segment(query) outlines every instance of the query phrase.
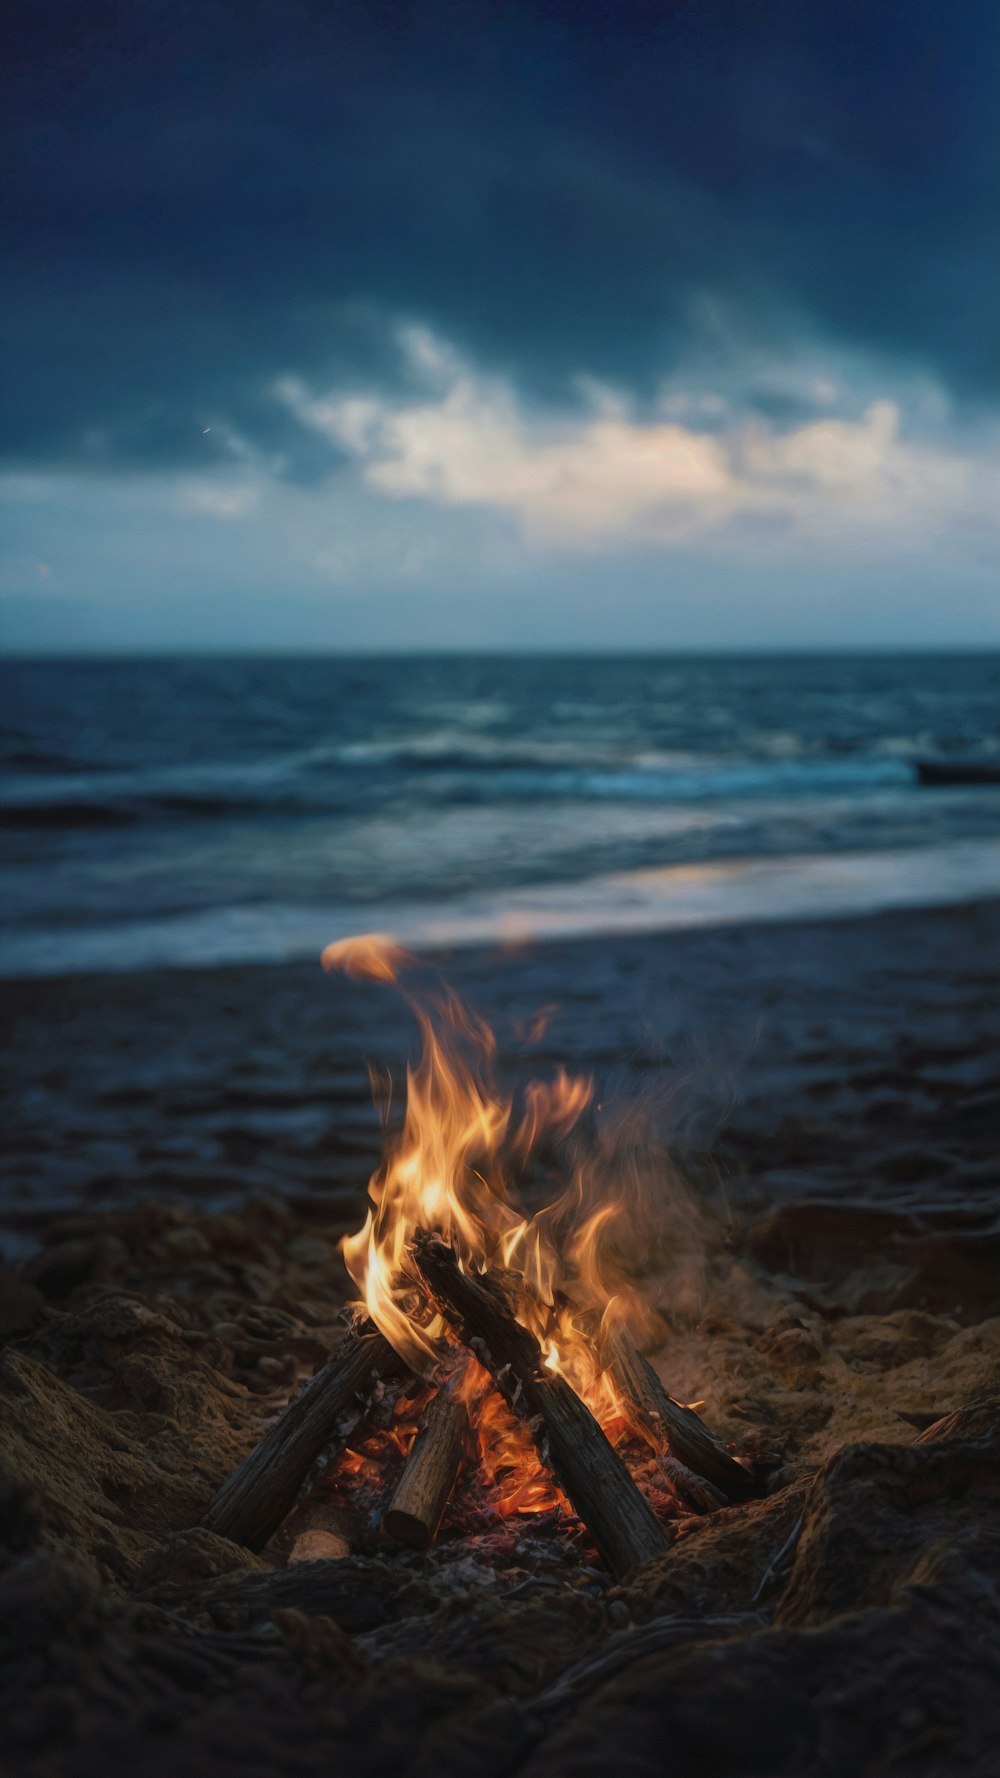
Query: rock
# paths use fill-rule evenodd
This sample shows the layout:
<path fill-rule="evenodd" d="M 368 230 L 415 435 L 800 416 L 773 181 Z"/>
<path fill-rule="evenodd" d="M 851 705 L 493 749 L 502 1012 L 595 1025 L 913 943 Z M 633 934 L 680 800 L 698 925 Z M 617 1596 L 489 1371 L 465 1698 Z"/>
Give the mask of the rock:
<path fill-rule="evenodd" d="M 200 1259 L 211 1255 L 211 1245 L 203 1232 L 195 1226 L 188 1224 L 170 1230 L 162 1237 L 161 1245 L 171 1257 L 182 1260 Z"/>
<path fill-rule="evenodd" d="M 99 1245 L 95 1239 L 72 1239 L 56 1243 L 46 1249 L 30 1270 L 29 1277 L 43 1295 L 53 1301 L 63 1301 L 80 1284 L 90 1276 L 99 1258 Z"/>
<path fill-rule="evenodd" d="M 40 1325 L 49 1313 L 45 1298 L 37 1283 L 32 1283 L 11 1269 L 4 1267 L 0 1269 L 0 1346 L 24 1335 Z"/>

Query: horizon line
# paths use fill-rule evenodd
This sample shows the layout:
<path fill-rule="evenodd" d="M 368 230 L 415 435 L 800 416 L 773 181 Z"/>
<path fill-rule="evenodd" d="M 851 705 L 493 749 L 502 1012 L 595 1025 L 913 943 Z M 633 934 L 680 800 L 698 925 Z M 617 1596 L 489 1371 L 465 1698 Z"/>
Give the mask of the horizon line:
<path fill-rule="evenodd" d="M 710 645 L 683 645 L 627 648 L 598 646 L 569 648 L 553 645 L 497 647 L 456 646 L 379 648 L 291 645 L 262 646 L 158 645 L 135 648 L 94 647 L 64 650 L 0 647 L 0 664 L 27 662 L 59 664 L 74 662 L 103 663 L 154 660 L 299 660 L 303 659 L 352 660 L 465 659 L 502 660 L 530 659 L 647 661 L 651 659 L 710 659 L 922 656 L 962 657 L 1000 654 L 1000 639 L 994 641 L 953 643 L 924 642 L 778 644 L 717 647 Z"/>

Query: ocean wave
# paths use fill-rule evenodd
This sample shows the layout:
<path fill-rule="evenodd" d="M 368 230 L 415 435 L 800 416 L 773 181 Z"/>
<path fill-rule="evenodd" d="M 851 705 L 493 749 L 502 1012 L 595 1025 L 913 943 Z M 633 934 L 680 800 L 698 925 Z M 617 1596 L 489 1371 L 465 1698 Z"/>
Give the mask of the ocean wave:
<path fill-rule="evenodd" d="M 841 919 L 910 908 L 956 905 L 1000 898 L 1000 841 L 978 840 L 933 847 L 760 858 L 641 869 L 515 889 L 501 895 L 467 894 L 434 911 L 422 903 L 383 904 L 362 916 L 357 909 L 268 903 L 221 907 L 151 919 L 133 919 L 73 929 L 22 928 L 7 933 L 0 956 L 0 971 L 6 978 L 282 963 L 317 956 L 325 943 L 377 926 L 413 949 L 436 952 L 465 947 L 501 947 L 757 923 Z"/>
<path fill-rule="evenodd" d="M 344 743 L 332 751 L 334 759 L 347 767 L 378 768 L 395 765 L 411 768 L 490 768 L 496 771 L 534 765 L 563 766 L 567 767 L 614 763 L 623 751 L 615 748 L 612 735 L 598 740 L 552 739 L 514 735 L 501 736 L 473 733 L 448 727 L 430 732 L 378 737 Z"/>
<path fill-rule="evenodd" d="M 607 769 L 548 770 L 541 771 L 510 767 L 502 777 L 501 793 L 507 796 L 581 798 L 599 800 L 650 800 L 691 802 L 793 795 L 813 792 L 819 794 L 909 787 L 916 781 L 911 768 L 891 759 L 839 760 L 773 760 L 750 763 L 722 764 L 705 762 L 684 768 L 663 770 L 646 758 L 643 762 Z M 469 773 L 466 779 L 467 790 L 493 791 L 495 779 Z"/>
<path fill-rule="evenodd" d="M 181 818 L 222 819 L 286 813 L 308 815 L 361 811 L 375 796 L 391 796 L 402 790 L 431 804 L 554 801 L 693 803 L 856 794 L 911 787 L 916 780 L 911 764 L 893 757 L 739 760 L 644 752 L 616 762 L 601 756 L 531 763 L 534 751 L 525 747 L 485 758 L 479 750 L 405 754 L 406 773 L 386 776 L 377 788 L 362 786 L 313 752 L 292 763 L 210 767 L 65 776 L 44 781 L 28 776 L 8 780 L 0 804 L 0 827 L 12 829 L 96 827 Z M 419 772 L 420 789 L 409 785 L 408 773 Z M 386 766 L 387 755 L 372 753 L 372 760 Z M 405 757 L 392 756 L 398 769 Z M 351 750 L 360 762 L 359 744 Z"/>
<path fill-rule="evenodd" d="M 92 761 L 83 761 L 70 754 L 29 745 L 16 745 L 4 748 L 0 754 L 0 769 L 16 772 L 71 774 L 81 772 L 92 772 L 101 768 Z"/>
<path fill-rule="evenodd" d="M 189 766 L 148 766 L 130 770 L 104 771 L 40 778 L 24 775 L 7 777 L 0 796 L 0 827 L 80 826 L 126 824 L 166 817 L 186 816 L 223 818 L 230 815 L 252 815 L 305 806 L 308 768 L 316 763 L 317 749 L 246 762 L 202 762 Z M 331 783 L 323 800 L 332 812 L 344 806 Z"/>
<path fill-rule="evenodd" d="M 133 825 L 142 818 L 142 811 L 121 803 L 89 802 L 83 798 L 67 800 L 35 798 L 0 804 L 0 830 L 24 831 L 126 827 Z"/>

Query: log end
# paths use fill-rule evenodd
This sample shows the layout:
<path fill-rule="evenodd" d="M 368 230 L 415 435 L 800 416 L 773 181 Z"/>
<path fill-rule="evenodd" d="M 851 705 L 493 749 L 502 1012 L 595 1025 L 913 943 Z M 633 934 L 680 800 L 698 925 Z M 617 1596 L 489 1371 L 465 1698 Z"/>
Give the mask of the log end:
<path fill-rule="evenodd" d="M 388 1508 L 383 1523 L 387 1535 L 395 1542 L 414 1551 L 424 1551 L 429 1547 L 432 1540 L 430 1527 L 426 1521 L 416 1514 L 399 1508 Z"/>

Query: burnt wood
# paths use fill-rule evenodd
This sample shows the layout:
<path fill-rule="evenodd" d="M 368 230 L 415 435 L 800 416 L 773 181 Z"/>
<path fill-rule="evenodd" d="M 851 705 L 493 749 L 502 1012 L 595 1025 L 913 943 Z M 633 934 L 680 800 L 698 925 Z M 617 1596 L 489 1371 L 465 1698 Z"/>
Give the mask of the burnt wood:
<path fill-rule="evenodd" d="M 537 1339 L 516 1320 L 503 1291 L 488 1275 L 462 1274 L 452 1249 L 436 1239 L 425 1237 L 414 1243 L 415 1258 L 427 1287 L 469 1347 L 491 1373 L 514 1412 L 527 1423 L 543 1463 L 552 1469 L 611 1572 L 619 1578 L 667 1547 L 667 1539 L 650 1506 L 588 1408 L 565 1380 L 546 1371 Z"/>
<path fill-rule="evenodd" d="M 399 1373 L 402 1365 L 395 1352 L 370 1320 L 350 1330 L 333 1356 L 298 1395 L 216 1495 L 202 1522 L 210 1530 L 255 1551 L 263 1548 L 289 1512 L 312 1465 L 328 1442 L 339 1432 L 346 1436 L 356 1423 L 378 1378 Z"/>
<path fill-rule="evenodd" d="M 636 1432 L 643 1436 L 660 1456 L 667 1454 L 729 1502 L 747 1499 L 754 1491 L 753 1479 L 746 1469 L 732 1457 L 718 1437 L 710 1431 L 696 1413 L 670 1397 L 651 1364 L 629 1341 L 619 1334 L 612 1343 L 609 1365 L 618 1391 L 623 1415 Z"/>
<path fill-rule="evenodd" d="M 427 1548 L 436 1535 L 444 1509 L 461 1467 L 469 1436 L 469 1420 L 465 1406 L 439 1393 L 428 1408 L 424 1424 L 409 1454 L 404 1471 L 384 1517 L 384 1529 L 397 1542 L 418 1550 Z"/>

